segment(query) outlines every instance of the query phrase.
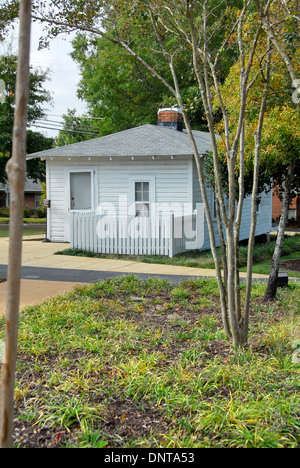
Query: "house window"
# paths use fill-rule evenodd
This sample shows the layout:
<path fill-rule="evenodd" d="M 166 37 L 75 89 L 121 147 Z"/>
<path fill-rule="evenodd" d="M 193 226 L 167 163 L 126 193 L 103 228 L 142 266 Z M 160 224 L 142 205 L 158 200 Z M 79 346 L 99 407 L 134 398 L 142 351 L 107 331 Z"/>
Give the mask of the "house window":
<path fill-rule="evenodd" d="M 6 207 L 6 195 L 3 191 L 2 194 L 0 191 L 0 208 L 2 208 Z"/>
<path fill-rule="evenodd" d="M 136 217 L 140 217 L 141 216 L 145 217 L 149 217 L 150 207 L 150 186 L 149 182 L 135 182 L 135 212 Z"/>
<path fill-rule="evenodd" d="M 41 207 L 41 199 L 42 199 L 41 195 L 39 195 L 35 194 L 35 207 L 36 209 L 40 209 Z"/>
<path fill-rule="evenodd" d="M 135 175 L 131 175 L 129 179 L 129 187 L 128 212 L 129 216 L 150 218 L 155 212 L 155 188 L 156 184 L 155 179 L 155 175 L 151 174 L 142 177 L 139 173 Z"/>

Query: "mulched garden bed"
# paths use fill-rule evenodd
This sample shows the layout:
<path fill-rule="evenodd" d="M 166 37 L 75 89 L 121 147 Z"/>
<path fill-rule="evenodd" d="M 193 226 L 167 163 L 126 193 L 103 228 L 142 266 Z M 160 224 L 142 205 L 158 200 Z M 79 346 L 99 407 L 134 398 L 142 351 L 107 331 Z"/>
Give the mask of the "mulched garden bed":
<path fill-rule="evenodd" d="M 280 267 L 289 270 L 297 272 L 300 272 L 300 259 L 295 259 L 297 260 L 288 260 L 281 262 L 280 263 Z"/>

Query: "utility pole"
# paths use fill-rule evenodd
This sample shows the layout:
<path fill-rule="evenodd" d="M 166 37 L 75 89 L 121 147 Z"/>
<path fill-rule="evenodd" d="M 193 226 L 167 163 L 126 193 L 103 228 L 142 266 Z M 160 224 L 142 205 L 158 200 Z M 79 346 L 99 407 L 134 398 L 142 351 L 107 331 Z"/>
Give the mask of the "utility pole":
<path fill-rule="evenodd" d="M 20 0 L 19 24 L 19 45 L 15 103 L 12 156 L 8 162 L 6 169 L 10 186 L 10 208 L 9 253 L 5 331 L 5 350 L 1 373 L 0 400 L 0 448 L 12 448 L 12 442 L 14 411 L 14 396 L 15 374 L 17 354 L 19 308 L 20 296 L 21 266 L 24 199 L 24 191 L 26 167 L 26 134 L 29 85 L 29 63 L 31 20 L 31 0 Z"/>

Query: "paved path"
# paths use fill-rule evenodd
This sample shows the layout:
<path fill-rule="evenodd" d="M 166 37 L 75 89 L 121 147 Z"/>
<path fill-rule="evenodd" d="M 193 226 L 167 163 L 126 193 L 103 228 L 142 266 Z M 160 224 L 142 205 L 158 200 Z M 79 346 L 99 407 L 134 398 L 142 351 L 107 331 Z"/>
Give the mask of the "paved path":
<path fill-rule="evenodd" d="M 41 242 L 42 237 L 24 237 L 23 244 L 22 263 L 21 308 L 38 303 L 52 296 L 69 291 L 79 284 L 86 284 L 121 275 L 133 273 L 145 278 L 154 275 L 161 276 L 175 282 L 180 281 L 184 278 L 193 277 L 215 277 L 215 270 L 156 264 L 151 264 L 122 260 L 101 259 L 69 256 L 53 255 L 58 251 L 68 248 L 69 244 L 45 243 Z M 6 277 L 7 273 L 9 238 L 0 238 L 0 277 Z M 6 283 L 0 283 L 0 314 L 5 313 L 6 295 Z M 266 279 L 266 275 L 255 275 L 255 278 Z M 246 277 L 246 273 L 241 273 L 241 277 Z"/>

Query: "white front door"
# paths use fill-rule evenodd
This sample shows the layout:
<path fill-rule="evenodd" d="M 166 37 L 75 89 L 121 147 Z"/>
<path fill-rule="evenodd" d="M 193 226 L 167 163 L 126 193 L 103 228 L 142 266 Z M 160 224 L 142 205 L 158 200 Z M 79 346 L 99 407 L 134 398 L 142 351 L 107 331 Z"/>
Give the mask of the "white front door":
<path fill-rule="evenodd" d="M 65 241 L 69 242 L 71 238 L 70 229 L 70 213 L 73 211 L 87 211 L 96 209 L 96 188 L 97 190 L 96 172 L 95 168 L 91 169 L 77 168 L 66 170 L 67 181 L 66 179 L 66 207 L 65 230 Z"/>
<path fill-rule="evenodd" d="M 92 176 L 91 172 L 70 172 L 70 211 L 92 210 Z"/>

